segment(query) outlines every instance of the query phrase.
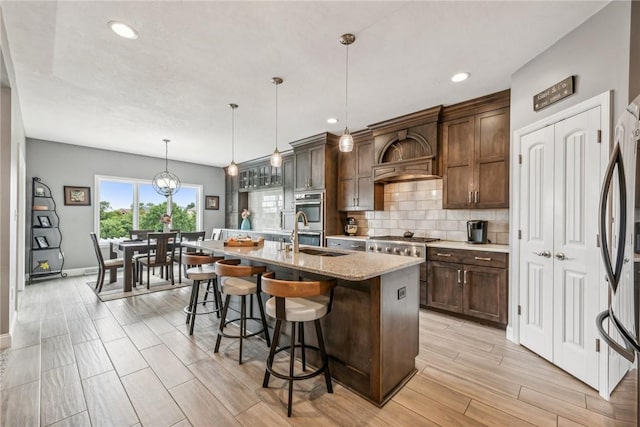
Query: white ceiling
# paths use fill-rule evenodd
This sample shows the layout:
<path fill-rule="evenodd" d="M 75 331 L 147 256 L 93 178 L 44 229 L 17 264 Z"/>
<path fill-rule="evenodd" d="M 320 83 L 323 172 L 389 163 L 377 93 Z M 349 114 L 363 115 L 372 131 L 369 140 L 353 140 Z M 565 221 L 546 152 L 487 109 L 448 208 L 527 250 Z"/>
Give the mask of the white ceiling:
<path fill-rule="evenodd" d="M 353 132 L 367 125 L 440 104 L 446 105 L 509 88 L 511 74 L 607 4 L 601 1 L 421 2 L 334 2 L 314 1 L 292 2 L 52 1 L 1 1 L 26 131 L 28 137 L 164 158 L 164 138 L 170 138 L 169 159 L 226 167 L 231 159 L 231 113 L 226 104 L 236 103 L 235 161 L 239 162 L 270 154 L 275 147 L 275 88 L 270 79 L 278 75 L 285 80 L 278 90 L 279 106 L 278 147 L 282 151 L 290 148 L 288 142 L 326 131 L 340 134 L 345 125 L 345 47 L 338 42 L 339 35 L 351 31 L 358 39 L 349 49 L 349 127 Z M 120 20 L 134 26 L 141 36 L 136 40 L 125 40 L 112 33 L 106 22 Z M 451 74 L 468 70 L 472 78 L 456 85 L 450 81 Z M 326 124 L 328 117 L 339 117 L 339 124 Z"/>

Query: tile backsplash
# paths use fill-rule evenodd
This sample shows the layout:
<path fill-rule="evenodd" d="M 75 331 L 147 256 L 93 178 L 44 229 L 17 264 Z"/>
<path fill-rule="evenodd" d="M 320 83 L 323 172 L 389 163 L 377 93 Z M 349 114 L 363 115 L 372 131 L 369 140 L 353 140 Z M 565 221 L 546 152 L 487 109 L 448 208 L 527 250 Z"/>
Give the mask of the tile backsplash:
<path fill-rule="evenodd" d="M 356 218 L 358 225 L 358 235 L 378 236 L 385 235 L 399 235 L 408 230 L 413 231 L 417 237 L 432 237 L 456 241 L 467 241 L 466 226 L 466 220 L 488 220 L 488 238 L 492 243 L 509 244 L 509 209 L 451 209 L 443 210 L 442 205 L 442 179 L 429 180 L 386 184 L 384 188 L 384 211 L 350 212 L 346 215 Z"/>
<path fill-rule="evenodd" d="M 250 219 L 253 230 L 265 230 L 280 229 L 280 212 L 283 207 L 283 190 L 279 187 L 278 189 L 259 191 L 253 191 L 248 193 L 248 206 L 251 213 Z"/>

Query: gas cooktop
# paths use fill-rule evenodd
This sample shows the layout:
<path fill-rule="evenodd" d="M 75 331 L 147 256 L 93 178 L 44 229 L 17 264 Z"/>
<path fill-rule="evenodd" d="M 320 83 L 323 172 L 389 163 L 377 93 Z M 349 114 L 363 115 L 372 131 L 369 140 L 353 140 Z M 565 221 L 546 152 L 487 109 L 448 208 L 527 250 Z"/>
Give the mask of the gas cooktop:
<path fill-rule="evenodd" d="M 437 238 L 421 237 L 415 237 L 393 236 L 376 236 L 374 237 L 369 237 L 369 240 L 397 241 L 405 242 L 426 243 L 441 240 Z"/>

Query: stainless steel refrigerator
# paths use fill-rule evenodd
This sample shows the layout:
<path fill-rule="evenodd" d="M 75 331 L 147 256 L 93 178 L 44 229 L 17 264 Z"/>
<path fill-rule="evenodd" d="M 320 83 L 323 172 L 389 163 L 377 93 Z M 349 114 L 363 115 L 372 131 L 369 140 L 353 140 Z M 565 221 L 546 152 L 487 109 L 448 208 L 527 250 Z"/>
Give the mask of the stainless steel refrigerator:
<path fill-rule="evenodd" d="M 638 356 L 640 352 L 640 281 L 636 279 L 639 275 L 640 262 L 640 238 L 637 234 L 640 230 L 640 200 L 636 200 L 638 142 L 640 138 L 640 97 L 637 97 L 626 109 L 623 115 L 618 119 L 614 132 L 610 159 L 601 189 L 599 221 L 599 240 L 609 293 L 609 306 L 607 310 L 599 314 L 596 320 L 598 331 L 611 350 L 609 357 L 609 374 L 612 403 L 620 393 L 625 393 L 624 399 L 628 401 L 632 393 L 635 404 L 633 418 L 640 426 L 640 393 L 638 377 Z"/>

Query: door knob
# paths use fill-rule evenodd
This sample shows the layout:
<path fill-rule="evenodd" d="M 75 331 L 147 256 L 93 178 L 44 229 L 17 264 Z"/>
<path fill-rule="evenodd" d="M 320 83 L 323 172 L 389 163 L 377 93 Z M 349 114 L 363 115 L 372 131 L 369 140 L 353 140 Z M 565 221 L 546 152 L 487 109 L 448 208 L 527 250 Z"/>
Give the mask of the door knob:
<path fill-rule="evenodd" d="M 551 256 L 551 252 L 547 250 L 540 252 L 533 252 L 533 254 L 543 257 L 548 258 L 552 257 Z"/>
<path fill-rule="evenodd" d="M 560 252 L 559 252 L 555 254 L 556 259 L 560 260 L 564 260 L 567 259 L 564 253 Z"/>

